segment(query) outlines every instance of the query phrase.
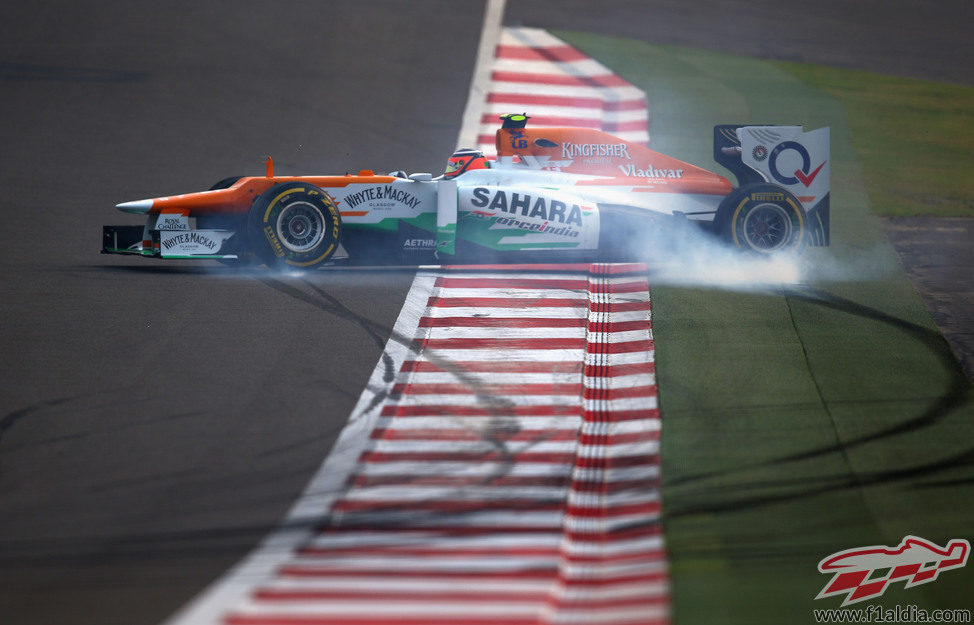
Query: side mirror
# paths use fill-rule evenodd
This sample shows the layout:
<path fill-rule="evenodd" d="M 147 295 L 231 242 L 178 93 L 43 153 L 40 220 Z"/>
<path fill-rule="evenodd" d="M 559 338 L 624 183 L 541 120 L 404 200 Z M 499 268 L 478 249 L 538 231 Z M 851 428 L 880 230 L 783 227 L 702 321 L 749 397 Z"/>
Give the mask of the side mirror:
<path fill-rule="evenodd" d="M 410 180 L 421 182 L 432 181 L 432 173 L 414 173 L 409 176 Z"/>

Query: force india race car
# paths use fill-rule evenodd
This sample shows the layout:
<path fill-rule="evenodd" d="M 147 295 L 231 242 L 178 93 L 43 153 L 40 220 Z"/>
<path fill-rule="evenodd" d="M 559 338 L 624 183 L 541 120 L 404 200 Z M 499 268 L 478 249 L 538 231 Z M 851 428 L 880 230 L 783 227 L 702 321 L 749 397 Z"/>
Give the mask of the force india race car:
<path fill-rule="evenodd" d="M 102 253 L 129 254 L 166 258 L 257 259 L 273 267 L 311 268 L 331 260 L 341 248 L 349 261 L 417 264 L 456 259 L 492 262 L 555 255 L 603 259 L 639 253 L 647 240 L 675 222 L 695 222 L 734 247 L 761 255 L 829 244 L 829 128 L 806 132 L 799 126 L 751 126 L 721 125 L 714 128 L 714 159 L 737 177 L 736 189 L 726 178 L 598 130 L 583 128 L 527 128 L 527 115 L 508 114 L 496 133 L 497 161 L 488 161 L 472 149 L 456 152 L 443 176 L 397 172 L 384 176 L 365 169 L 356 175 L 275 176 L 270 158 L 265 176 L 221 180 L 209 191 L 122 203 L 116 208 L 147 217 L 144 226 L 104 226 Z"/>

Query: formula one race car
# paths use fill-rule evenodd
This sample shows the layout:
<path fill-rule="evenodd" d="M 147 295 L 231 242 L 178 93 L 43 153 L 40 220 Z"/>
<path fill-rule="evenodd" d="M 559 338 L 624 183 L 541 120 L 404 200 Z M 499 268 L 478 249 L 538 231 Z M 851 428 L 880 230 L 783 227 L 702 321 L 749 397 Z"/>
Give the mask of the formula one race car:
<path fill-rule="evenodd" d="M 273 267 L 311 268 L 331 260 L 341 247 L 349 261 L 422 263 L 457 259 L 492 262 L 551 255 L 602 258 L 638 253 L 647 232 L 658 233 L 674 222 L 695 222 L 731 245 L 759 255 L 829 244 L 829 128 L 804 133 L 800 126 L 718 126 L 714 128 L 714 159 L 737 176 L 739 186 L 735 189 L 726 178 L 598 130 L 579 128 L 527 128 L 527 115 L 508 114 L 496 133 L 497 161 L 488 161 L 476 150 L 460 150 L 452 156 L 444 175 L 394 173 L 380 176 L 366 169 L 355 175 L 309 176 L 276 176 L 269 158 L 265 177 L 228 178 L 203 192 L 122 203 L 116 208 L 148 217 L 144 226 L 104 226 L 102 252 L 171 258 L 258 259 Z"/>

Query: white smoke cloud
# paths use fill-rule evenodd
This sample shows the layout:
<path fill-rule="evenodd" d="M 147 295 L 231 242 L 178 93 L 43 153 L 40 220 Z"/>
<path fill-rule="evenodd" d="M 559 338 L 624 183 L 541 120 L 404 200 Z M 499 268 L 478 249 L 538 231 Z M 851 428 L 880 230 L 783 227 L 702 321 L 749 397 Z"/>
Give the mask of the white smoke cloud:
<path fill-rule="evenodd" d="M 887 244 L 877 243 L 874 247 L 859 249 L 847 247 L 806 248 L 797 252 L 765 254 L 743 252 L 693 223 L 676 223 L 642 236 L 635 254 L 649 265 L 653 284 L 696 286 L 736 290 L 765 290 L 773 286 L 869 280 L 879 278 L 895 270 L 896 260 Z"/>

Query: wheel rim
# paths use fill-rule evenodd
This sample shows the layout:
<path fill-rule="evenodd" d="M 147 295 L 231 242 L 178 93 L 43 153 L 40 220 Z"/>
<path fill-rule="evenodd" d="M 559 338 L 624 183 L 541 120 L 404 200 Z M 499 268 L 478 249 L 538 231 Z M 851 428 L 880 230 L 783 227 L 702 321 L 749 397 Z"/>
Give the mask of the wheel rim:
<path fill-rule="evenodd" d="M 320 243 L 324 236 L 326 223 L 324 215 L 318 207 L 306 202 L 293 202 L 283 209 L 279 215 L 277 222 L 277 229 L 283 245 L 293 252 L 305 252 L 314 248 Z"/>
<path fill-rule="evenodd" d="M 743 235 L 748 246 L 759 251 L 770 252 L 778 250 L 788 245 L 792 237 L 793 227 L 789 213 L 782 207 L 776 204 L 765 203 L 757 205 L 746 214 L 742 225 Z"/>

